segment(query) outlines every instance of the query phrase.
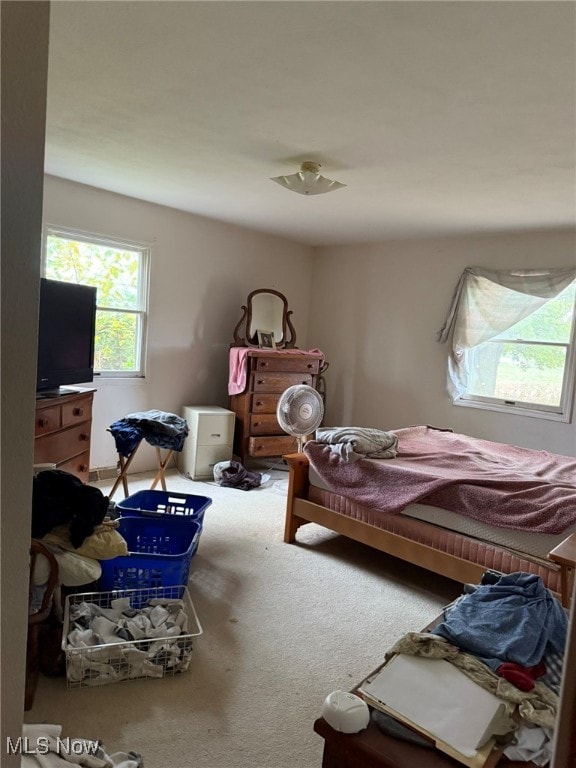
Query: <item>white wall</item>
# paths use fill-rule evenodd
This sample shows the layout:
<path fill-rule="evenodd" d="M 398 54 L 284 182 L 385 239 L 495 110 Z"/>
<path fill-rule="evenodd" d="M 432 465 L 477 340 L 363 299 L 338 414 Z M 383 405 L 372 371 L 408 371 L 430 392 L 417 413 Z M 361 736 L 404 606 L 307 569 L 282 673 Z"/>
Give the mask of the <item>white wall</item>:
<path fill-rule="evenodd" d="M 313 344 L 323 349 L 330 363 L 327 375 L 327 425 L 354 425 L 391 429 L 416 424 L 430 424 L 488 439 L 570 455 L 576 455 L 576 434 L 573 424 L 453 406 L 446 389 L 447 348 L 436 342 L 436 332 L 443 324 L 453 291 L 461 273 L 466 266 L 506 268 L 574 265 L 576 249 L 573 231 L 559 231 L 398 242 L 320 248 L 316 250 L 313 280 L 313 301 L 308 335 Z"/>
<path fill-rule="evenodd" d="M 31 516 L 34 407 L 40 250 L 49 16 L 49 3 L 1 2 L 2 92 L 2 187 L 1 332 L 1 462 L 0 569 L 1 598 L 0 643 L 2 656 L 1 677 L 1 720 L 0 763 L 3 768 L 18 768 L 22 756 L 8 753 L 8 737 L 14 745 L 22 730 L 28 605 L 29 535 Z"/>
<path fill-rule="evenodd" d="M 44 193 L 44 222 L 102 235 L 151 243 L 150 307 L 148 327 L 148 353 L 145 380 L 97 379 L 93 416 L 91 468 L 115 466 L 117 458 L 113 438 L 106 430 L 111 423 L 131 412 L 152 409 L 181 413 L 182 406 L 211 404 L 227 407 L 228 350 L 248 292 L 261 287 L 275 288 L 286 295 L 296 328 L 298 346 L 306 347 L 313 249 L 267 235 L 56 178 L 46 176 Z M 156 466 L 153 448 L 143 443 L 132 465 L 132 471 L 142 471 Z"/>

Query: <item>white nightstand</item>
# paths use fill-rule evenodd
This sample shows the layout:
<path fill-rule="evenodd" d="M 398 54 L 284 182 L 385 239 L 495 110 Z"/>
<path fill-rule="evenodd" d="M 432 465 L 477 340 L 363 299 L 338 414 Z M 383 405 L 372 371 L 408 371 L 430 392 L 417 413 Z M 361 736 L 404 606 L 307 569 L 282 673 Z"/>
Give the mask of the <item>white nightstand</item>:
<path fill-rule="evenodd" d="M 186 420 L 189 428 L 189 433 L 185 441 L 183 449 L 177 458 L 178 467 L 181 473 L 194 480 L 201 479 L 213 479 L 213 468 L 216 463 L 232 459 L 235 417 L 235 413 L 218 406 L 185 406 L 182 415 Z"/>

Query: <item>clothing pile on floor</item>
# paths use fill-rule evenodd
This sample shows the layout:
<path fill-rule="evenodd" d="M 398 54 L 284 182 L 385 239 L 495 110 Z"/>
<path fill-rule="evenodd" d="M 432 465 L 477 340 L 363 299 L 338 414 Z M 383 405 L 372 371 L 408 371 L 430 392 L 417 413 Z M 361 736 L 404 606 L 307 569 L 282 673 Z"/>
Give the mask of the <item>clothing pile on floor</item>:
<path fill-rule="evenodd" d="M 166 675 L 186 670 L 190 664 L 193 642 L 188 630 L 188 617 L 182 599 L 153 598 L 140 608 L 132 607 L 129 596 L 111 600 L 110 608 L 104 608 L 93 602 L 80 602 L 70 606 L 69 624 L 66 635 L 67 677 L 71 683 L 94 686 L 130 679 L 147 677 L 160 678 Z"/>
<path fill-rule="evenodd" d="M 85 768 L 144 768 L 144 763 L 141 755 L 133 751 L 108 754 L 101 742 L 87 739 L 62 737 L 62 726 L 50 724 L 23 724 L 22 739 L 24 746 L 21 762 L 21 768 L 68 768 L 72 765 L 81 766 Z"/>
<path fill-rule="evenodd" d="M 261 473 L 247 469 L 239 462 L 231 460 L 216 463 L 213 470 L 214 480 L 222 487 L 243 490 L 249 490 L 260 487 L 263 477 Z"/>
<path fill-rule="evenodd" d="M 530 761 L 539 766 L 547 765 L 552 755 L 552 740 L 558 706 L 564 651 L 567 638 L 568 620 L 566 611 L 538 576 L 521 572 L 504 575 L 487 572 L 479 586 L 467 585 L 467 592 L 446 608 L 443 621 L 428 632 L 407 634 L 394 645 L 387 656 L 400 653 L 443 659 L 455 665 L 478 684 L 502 699 L 516 704 L 521 724 L 509 737 L 503 754 L 511 760 Z"/>

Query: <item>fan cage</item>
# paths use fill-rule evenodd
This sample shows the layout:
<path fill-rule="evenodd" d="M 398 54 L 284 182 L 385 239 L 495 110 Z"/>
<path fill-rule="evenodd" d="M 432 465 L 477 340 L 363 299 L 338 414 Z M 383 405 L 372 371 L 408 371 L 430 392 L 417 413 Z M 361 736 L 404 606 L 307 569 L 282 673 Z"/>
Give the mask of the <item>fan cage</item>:
<path fill-rule="evenodd" d="M 297 451 L 302 453 L 305 438 L 316 430 L 321 424 L 324 413 L 324 405 L 321 395 L 311 386 L 303 384 L 288 388 L 282 395 L 278 403 L 277 412 L 277 418 L 280 425 L 287 433 L 297 438 Z"/>

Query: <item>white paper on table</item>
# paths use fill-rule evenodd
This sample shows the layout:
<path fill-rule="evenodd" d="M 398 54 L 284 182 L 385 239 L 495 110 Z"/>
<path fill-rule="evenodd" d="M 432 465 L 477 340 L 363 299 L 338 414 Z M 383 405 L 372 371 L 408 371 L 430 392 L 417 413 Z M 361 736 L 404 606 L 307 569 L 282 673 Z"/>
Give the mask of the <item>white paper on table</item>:
<path fill-rule="evenodd" d="M 398 654 L 387 663 L 371 682 L 361 685 L 360 691 L 381 702 L 417 726 L 469 757 L 474 756 L 479 746 L 485 743 L 487 731 L 495 717 L 505 706 L 500 699 L 476 683 L 457 668 L 445 660 Z"/>

